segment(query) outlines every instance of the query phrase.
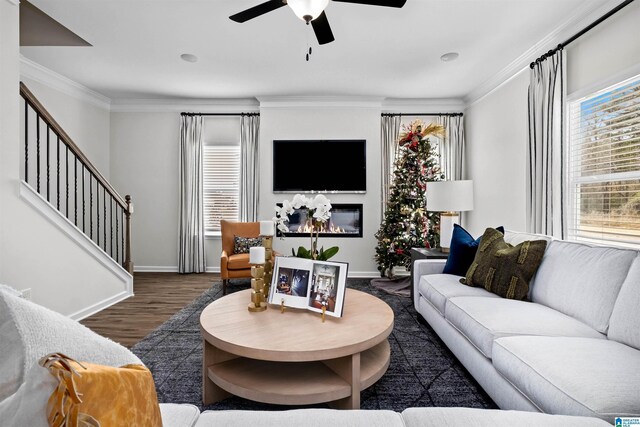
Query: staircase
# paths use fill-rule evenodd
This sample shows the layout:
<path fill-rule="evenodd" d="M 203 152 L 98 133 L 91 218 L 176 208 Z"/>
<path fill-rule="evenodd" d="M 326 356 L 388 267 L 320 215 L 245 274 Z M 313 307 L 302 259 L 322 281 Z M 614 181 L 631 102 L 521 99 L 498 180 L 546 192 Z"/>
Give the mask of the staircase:
<path fill-rule="evenodd" d="M 101 251 L 131 274 L 133 274 L 133 264 L 131 258 L 131 217 L 133 207 L 130 195 L 122 197 L 88 159 L 26 86 L 20 82 L 20 94 L 22 98 L 24 134 L 22 177 L 25 183 L 81 233 L 94 244 L 92 250 Z"/>

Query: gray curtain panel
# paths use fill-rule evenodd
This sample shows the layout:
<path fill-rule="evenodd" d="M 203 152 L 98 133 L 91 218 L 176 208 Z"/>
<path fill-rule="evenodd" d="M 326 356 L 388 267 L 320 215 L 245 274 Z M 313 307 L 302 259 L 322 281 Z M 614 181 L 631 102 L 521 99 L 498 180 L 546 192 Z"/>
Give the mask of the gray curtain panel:
<path fill-rule="evenodd" d="M 545 60 L 536 62 L 530 72 L 530 81 L 528 97 L 528 123 L 529 127 L 528 140 L 527 187 L 527 228 L 529 232 L 545 234 L 564 239 L 566 228 L 566 216 L 564 210 L 565 184 L 564 161 L 564 122 L 565 76 L 564 55 L 562 49 Z"/>
<path fill-rule="evenodd" d="M 240 192 L 239 191 L 240 201 L 239 207 L 240 211 L 240 221 L 245 222 L 250 222 L 257 221 L 257 213 L 259 198 L 259 129 L 260 117 L 255 115 L 243 115 L 241 118 L 241 139 Z"/>
<path fill-rule="evenodd" d="M 205 258 L 205 237 L 203 191 L 203 116 L 181 116 L 181 126 L 179 156 L 179 249 L 178 269 L 180 273 L 200 273 L 206 271 Z"/>
<path fill-rule="evenodd" d="M 383 217 L 386 210 L 389 195 L 390 187 L 393 179 L 394 165 L 397 156 L 398 148 L 397 142 L 401 124 L 401 115 L 381 116 L 381 129 L 382 177 L 381 185 L 382 197 L 382 213 Z"/>
<path fill-rule="evenodd" d="M 445 180 L 463 180 L 465 175 L 465 147 L 464 120 L 463 116 L 438 116 L 437 123 L 445 127 L 445 132 L 444 137 L 440 139 L 438 149 L 440 156 L 440 164 L 445 176 Z"/>

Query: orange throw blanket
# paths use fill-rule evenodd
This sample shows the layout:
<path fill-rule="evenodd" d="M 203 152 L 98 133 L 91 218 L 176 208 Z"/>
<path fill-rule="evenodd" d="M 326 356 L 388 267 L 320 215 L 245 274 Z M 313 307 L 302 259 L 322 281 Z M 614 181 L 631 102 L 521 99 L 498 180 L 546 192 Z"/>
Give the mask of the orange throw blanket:
<path fill-rule="evenodd" d="M 87 363 L 80 363 L 60 353 L 54 353 L 42 358 L 39 363 L 48 370 L 58 381 L 58 385 L 48 401 L 47 410 L 49 424 L 53 427 L 76 427 L 155 426 L 162 427 L 162 422 L 155 388 L 151 372 L 143 365 L 128 365 L 118 368 Z"/>

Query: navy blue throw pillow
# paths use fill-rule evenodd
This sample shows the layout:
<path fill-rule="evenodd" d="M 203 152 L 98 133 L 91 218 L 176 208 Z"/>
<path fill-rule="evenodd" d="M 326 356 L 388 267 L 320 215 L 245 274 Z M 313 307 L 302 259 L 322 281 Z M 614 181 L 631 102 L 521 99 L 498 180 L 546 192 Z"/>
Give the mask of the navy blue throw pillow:
<path fill-rule="evenodd" d="M 475 239 L 464 228 L 457 224 L 454 224 L 454 229 L 452 234 L 452 238 L 450 246 L 450 252 L 443 271 L 444 274 L 450 274 L 460 276 L 465 276 L 475 257 L 481 238 Z M 504 227 L 502 226 L 495 228 L 504 235 Z"/>

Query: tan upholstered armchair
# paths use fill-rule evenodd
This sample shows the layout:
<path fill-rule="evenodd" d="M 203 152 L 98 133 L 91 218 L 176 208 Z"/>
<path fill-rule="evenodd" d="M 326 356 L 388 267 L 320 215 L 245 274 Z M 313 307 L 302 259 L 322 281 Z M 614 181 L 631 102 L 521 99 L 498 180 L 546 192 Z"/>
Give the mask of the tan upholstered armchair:
<path fill-rule="evenodd" d="M 249 253 L 239 254 L 234 254 L 234 236 L 251 237 L 258 237 L 260 233 L 260 229 L 259 222 L 234 222 L 221 220 L 222 252 L 220 266 L 221 276 L 223 283 L 223 295 L 227 294 L 227 287 L 230 279 L 235 278 L 251 278 L 251 268 L 249 262 Z"/>

